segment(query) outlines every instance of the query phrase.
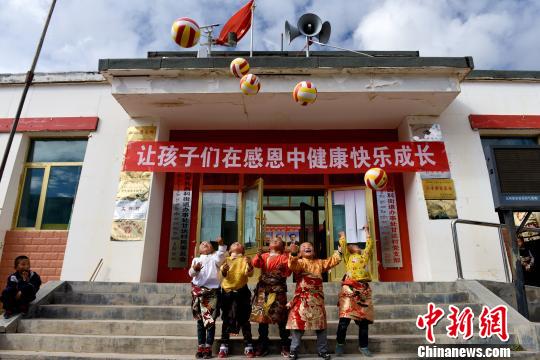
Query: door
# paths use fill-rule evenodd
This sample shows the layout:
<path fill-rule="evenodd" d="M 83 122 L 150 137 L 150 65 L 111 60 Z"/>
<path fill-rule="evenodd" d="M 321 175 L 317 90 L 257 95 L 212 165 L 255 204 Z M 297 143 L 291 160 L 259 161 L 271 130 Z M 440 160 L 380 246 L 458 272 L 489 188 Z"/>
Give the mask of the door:
<path fill-rule="evenodd" d="M 246 255 L 254 255 L 257 251 L 257 249 L 263 245 L 264 224 L 263 201 L 263 179 L 259 178 L 253 185 L 246 188 L 242 193 L 242 215 L 241 234 L 240 238 L 246 250 Z"/>
<path fill-rule="evenodd" d="M 327 204 L 328 244 L 327 248 L 328 254 L 332 254 L 338 248 L 339 232 L 344 231 L 348 240 L 357 240 L 365 243 L 366 240 L 362 228 L 368 224 L 374 243 L 373 257 L 370 263 L 370 271 L 374 281 L 378 281 L 378 273 L 376 247 L 376 236 L 373 207 L 373 198 L 372 191 L 364 187 L 348 187 L 328 190 L 326 198 Z M 341 264 L 330 272 L 330 281 L 340 281 L 345 272 L 345 266 Z"/>
<path fill-rule="evenodd" d="M 326 258 L 327 251 L 324 233 L 320 231 L 319 216 L 319 209 L 317 205 L 313 206 L 305 203 L 300 203 L 300 242 L 309 242 L 313 244 L 315 249 L 315 253 L 318 258 Z"/>

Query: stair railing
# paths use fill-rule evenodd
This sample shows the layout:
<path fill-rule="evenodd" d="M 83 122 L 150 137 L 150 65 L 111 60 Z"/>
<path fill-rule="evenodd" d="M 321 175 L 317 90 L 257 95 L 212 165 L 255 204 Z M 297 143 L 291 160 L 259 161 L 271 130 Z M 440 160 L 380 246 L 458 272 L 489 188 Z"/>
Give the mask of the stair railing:
<path fill-rule="evenodd" d="M 101 269 L 101 268 L 103 264 L 103 258 L 100 258 L 100 259 L 89 280 L 90 282 L 94 282 L 97 277 L 98 274 Z"/>
<path fill-rule="evenodd" d="M 456 219 L 451 222 L 451 226 L 454 249 L 455 255 L 458 279 L 464 279 L 458 240 L 457 229 L 457 224 L 463 224 L 487 227 L 496 228 L 498 229 L 499 241 L 502 255 L 503 259 L 503 263 L 505 274 L 506 282 L 510 284 L 511 280 L 509 269 L 509 263 L 505 246 L 503 236 L 502 229 L 507 227 L 507 225 L 503 224 L 480 221 L 461 219 Z"/>

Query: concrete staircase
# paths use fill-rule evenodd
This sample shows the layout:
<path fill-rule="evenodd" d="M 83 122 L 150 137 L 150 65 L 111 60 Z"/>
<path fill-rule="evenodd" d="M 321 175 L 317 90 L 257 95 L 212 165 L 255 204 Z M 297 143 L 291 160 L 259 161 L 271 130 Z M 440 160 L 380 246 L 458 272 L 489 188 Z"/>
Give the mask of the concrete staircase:
<path fill-rule="evenodd" d="M 48 304 L 37 305 L 33 317 L 19 320 L 15 333 L 0 334 L 0 359 L 10 359 L 191 359 L 197 346 L 196 325 L 192 318 L 190 306 L 191 298 L 189 284 L 90 283 L 86 282 L 64 282 L 48 296 Z M 412 283 L 373 283 L 376 316 L 376 322 L 370 326 L 370 349 L 381 359 L 417 359 L 417 345 L 425 344 L 424 333 L 415 326 L 416 317 L 427 312 L 427 302 L 433 302 L 448 312 L 448 303 L 460 307 L 470 306 L 478 317 L 482 305 L 475 300 L 455 282 L 435 283 Z M 337 296 L 340 284 L 328 283 L 325 287 L 325 297 L 327 306 L 329 343 L 330 349 L 334 348 L 337 323 Z M 352 323 L 349 330 L 346 352 L 349 358 L 357 358 L 357 327 Z M 445 333 L 448 320 L 444 319 L 435 327 L 437 344 L 454 343 L 458 341 L 448 338 Z M 315 354 L 315 337 L 308 332 L 304 338 L 302 354 Z M 242 341 L 239 337 L 233 339 L 231 350 L 239 359 L 243 349 Z M 482 339 L 476 336 L 468 343 L 483 344 L 501 344 L 498 338 Z M 271 347 L 276 353 L 278 348 L 277 328 L 271 325 Z M 534 358 L 538 354 L 528 351 L 513 353 L 513 357 Z M 519 338 L 511 331 L 510 344 L 519 344 Z M 257 326 L 252 324 L 253 335 L 257 338 Z M 215 339 L 219 339 L 221 328 L 219 323 Z M 303 355 L 304 359 L 317 358 L 312 355 Z M 293 292 L 293 283 L 288 291 Z M 218 345 L 216 340 L 215 351 Z"/>

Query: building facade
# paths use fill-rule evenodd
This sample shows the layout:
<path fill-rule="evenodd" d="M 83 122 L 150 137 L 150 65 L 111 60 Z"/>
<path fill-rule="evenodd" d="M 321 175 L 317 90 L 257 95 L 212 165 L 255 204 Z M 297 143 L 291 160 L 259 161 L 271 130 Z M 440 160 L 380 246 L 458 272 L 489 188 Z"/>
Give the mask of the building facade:
<path fill-rule="evenodd" d="M 538 144 L 540 104 L 540 73 L 473 71 L 472 58 L 426 58 L 415 52 L 377 52 L 368 57 L 333 52 L 313 53 L 309 59 L 298 53 L 257 53 L 248 61 L 263 84 L 256 96 L 244 96 L 228 68 L 230 61 L 242 53 L 217 53 L 211 58 L 196 58 L 194 53 L 150 53 L 147 59 L 101 59 L 98 73 L 40 74 L 29 94 L 0 186 L 0 236 L 2 247 L 0 274 L 5 279 L 15 256 L 25 253 L 45 279 L 90 280 L 140 282 L 188 282 L 187 272 L 199 241 L 223 236 L 227 242 L 242 241 L 250 254 L 272 237 L 313 242 L 320 257 L 335 250 L 338 231 L 345 230 L 349 238 L 362 238 L 361 228 L 367 224 L 376 240 L 372 269 L 378 281 L 453 281 L 458 277 L 450 224 L 452 217 L 498 223 L 484 152 L 485 144 Z M 465 227 L 459 228 L 460 250 L 465 278 L 505 281 L 503 258 L 496 229 Z M 4 149 L 24 80 L 23 75 L 0 76 L 0 149 Z M 362 178 L 367 166 L 386 167 L 390 185 L 380 193 L 367 189 Z M 290 93 L 297 82 L 311 80 L 318 88 L 318 101 L 305 107 L 294 102 Z M 342 269 L 331 272 L 328 281 L 340 280 Z"/>

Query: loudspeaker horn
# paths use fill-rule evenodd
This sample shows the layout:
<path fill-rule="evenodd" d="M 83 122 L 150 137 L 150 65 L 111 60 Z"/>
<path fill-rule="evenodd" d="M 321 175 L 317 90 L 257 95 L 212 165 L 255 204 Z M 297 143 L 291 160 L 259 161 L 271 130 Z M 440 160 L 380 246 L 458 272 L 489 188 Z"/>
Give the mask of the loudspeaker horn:
<path fill-rule="evenodd" d="M 300 36 L 300 31 L 293 25 L 291 25 L 287 20 L 285 23 L 285 41 L 289 43 L 290 44 L 296 37 Z"/>
<path fill-rule="evenodd" d="M 319 42 L 323 44 L 327 44 L 330 38 L 331 32 L 331 26 L 329 22 L 327 21 L 325 21 L 322 25 L 322 27 L 318 35 L 317 35 Z"/>
<path fill-rule="evenodd" d="M 322 21 L 318 15 L 311 13 L 306 13 L 299 18 L 297 25 L 299 32 L 303 35 L 309 37 L 317 36 L 322 28 Z"/>

